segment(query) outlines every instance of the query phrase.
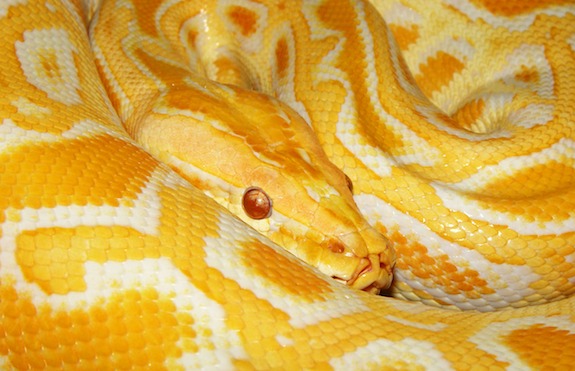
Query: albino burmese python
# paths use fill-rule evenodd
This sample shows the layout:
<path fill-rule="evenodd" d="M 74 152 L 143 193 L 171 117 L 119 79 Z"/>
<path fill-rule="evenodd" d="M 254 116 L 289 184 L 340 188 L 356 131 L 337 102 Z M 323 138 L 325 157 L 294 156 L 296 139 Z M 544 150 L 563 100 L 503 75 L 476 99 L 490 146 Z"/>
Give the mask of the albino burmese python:
<path fill-rule="evenodd" d="M 360 1 L 223 1 L 199 5 L 181 0 L 128 2 L 104 0 L 102 8 L 56 0 L 3 0 L 0 4 L 0 112 L 0 367 L 8 369 L 125 369 L 129 368 L 356 369 L 567 369 L 575 363 L 575 226 L 574 113 L 575 81 L 575 7 L 562 3 L 454 1 L 413 3 L 373 2 L 378 11 Z M 448 306 L 486 310 L 510 306 L 517 308 L 495 312 L 455 311 L 378 296 L 346 287 L 292 256 L 245 225 L 205 194 L 299 257 L 350 286 L 374 292 L 389 286 L 395 257 L 384 234 L 394 243 L 397 259 L 392 295 Z M 93 11 L 95 15 L 88 42 L 87 25 Z M 284 102 L 251 91 L 265 91 Z"/>

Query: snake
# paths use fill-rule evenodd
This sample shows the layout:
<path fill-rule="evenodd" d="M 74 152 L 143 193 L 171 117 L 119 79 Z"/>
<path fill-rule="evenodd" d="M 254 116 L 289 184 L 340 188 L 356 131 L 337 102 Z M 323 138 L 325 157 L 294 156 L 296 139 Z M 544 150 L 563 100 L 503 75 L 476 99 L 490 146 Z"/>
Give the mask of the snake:
<path fill-rule="evenodd" d="M 575 37 L 574 7 L 568 2 L 416 1 L 201 1 L 163 0 L 144 2 L 121 0 L 87 3 L 71 0 L 5 0 L 0 3 L 0 113 L 0 367 L 4 369 L 461 369 L 569 369 L 575 363 L 574 246 L 573 100 Z"/>

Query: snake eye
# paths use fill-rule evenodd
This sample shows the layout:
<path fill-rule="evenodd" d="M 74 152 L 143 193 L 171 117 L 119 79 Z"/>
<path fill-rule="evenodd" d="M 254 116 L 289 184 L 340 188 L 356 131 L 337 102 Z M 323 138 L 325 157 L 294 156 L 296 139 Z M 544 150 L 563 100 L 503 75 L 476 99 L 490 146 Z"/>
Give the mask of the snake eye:
<path fill-rule="evenodd" d="M 251 218 L 256 220 L 263 219 L 270 217 L 272 213 L 272 201 L 268 195 L 260 188 L 256 187 L 248 187 L 244 193 L 242 200 L 242 205 L 247 215 Z"/>
<path fill-rule="evenodd" d="M 344 173 L 346 182 L 348 188 L 351 192 L 352 194 L 353 192 L 353 183 L 351 179 L 345 174 Z"/>

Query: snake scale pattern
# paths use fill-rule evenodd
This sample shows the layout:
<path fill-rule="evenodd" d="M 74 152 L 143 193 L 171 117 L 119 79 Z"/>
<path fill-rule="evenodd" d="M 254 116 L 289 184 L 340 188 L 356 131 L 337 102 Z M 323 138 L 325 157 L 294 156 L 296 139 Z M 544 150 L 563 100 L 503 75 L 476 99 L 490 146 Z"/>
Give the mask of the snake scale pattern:
<path fill-rule="evenodd" d="M 52 369 L 109 370 L 136 369 L 493 370 L 568 370 L 575 366 L 575 6 L 571 1 L 436 0 L 432 1 L 290 0 L 100 0 L 0 0 L 0 368 L 23 370 Z"/>

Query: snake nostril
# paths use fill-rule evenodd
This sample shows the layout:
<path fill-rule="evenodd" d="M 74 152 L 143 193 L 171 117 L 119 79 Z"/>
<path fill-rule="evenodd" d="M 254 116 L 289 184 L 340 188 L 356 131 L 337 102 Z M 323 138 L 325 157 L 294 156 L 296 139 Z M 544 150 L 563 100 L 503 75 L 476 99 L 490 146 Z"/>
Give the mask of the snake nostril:
<path fill-rule="evenodd" d="M 345 247 L 341 242 L 337 241 L 331 241 L 328 246 L 328 249 L 334 253 L 340 254 L 344 252 L 345 251 Z"/>

